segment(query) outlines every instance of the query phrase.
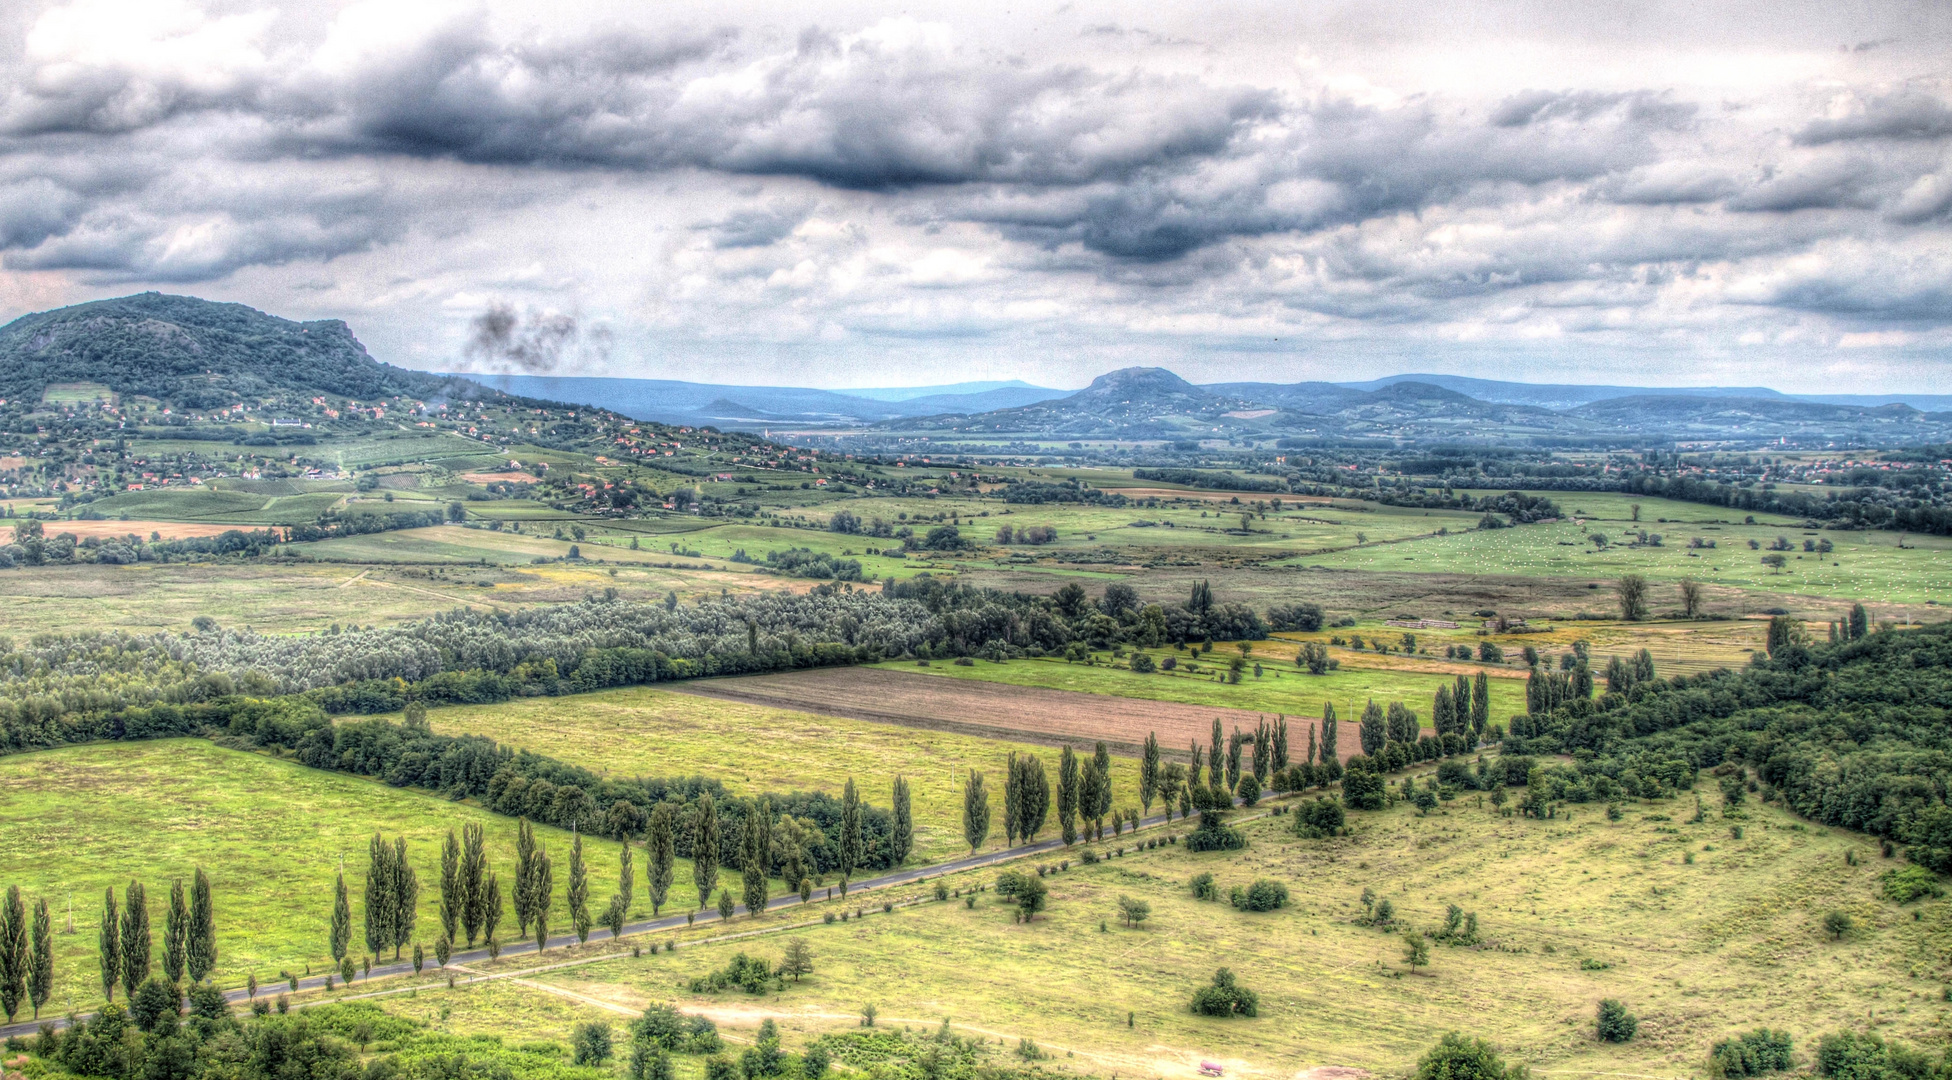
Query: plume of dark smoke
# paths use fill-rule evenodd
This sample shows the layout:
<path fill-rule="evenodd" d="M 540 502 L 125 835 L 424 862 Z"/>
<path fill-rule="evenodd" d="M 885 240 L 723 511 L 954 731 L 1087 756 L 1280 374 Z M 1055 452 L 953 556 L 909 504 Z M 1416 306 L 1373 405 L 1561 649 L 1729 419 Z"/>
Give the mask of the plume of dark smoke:
<path fill-rule="evenodd" d="M 463 352 L 470 360 L 499 370 L 544 373 L 555 371 L 565 359 L 580 362 L 607 359 L 611 340 L 609 329 L 600 325 L 585 329 L 574 315 L 530 309 L 520 314 L 507 302 L 496 301 L 471 321 L 469 338 Z"/>

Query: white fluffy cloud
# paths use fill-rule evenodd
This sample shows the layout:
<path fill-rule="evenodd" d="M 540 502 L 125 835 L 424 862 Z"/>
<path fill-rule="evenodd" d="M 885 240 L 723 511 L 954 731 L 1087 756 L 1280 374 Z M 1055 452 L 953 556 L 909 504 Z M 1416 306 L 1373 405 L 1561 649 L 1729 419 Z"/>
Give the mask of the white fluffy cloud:
<path fill-rule="evenodd" d="M 0 261 L 27 282 L 0 296 L 86 298 L 154 284 L 248 301 L 285 314 L 347 317 L 382 355 L 421 366 L 452 366 L 483 310 L 574 310 L 616 338 L 586 363 L 617 373 L 798 383 L 926 382 L 978 371 L 1074 384 L 1115 363 L 1168 362 L 1192 376 L 1294 378 L 1420 369 L 1529 372 L 1620 381 L 1624 363 L 1663 379 L 1820 384 L 1836 349 L 1887 381 L 1936 382 L 1952 332 L 1952 86 L 1935 76 L 1946 19 L 1938 5 L 1895 1 L 1777 21 L 1676 13 L 1662 34 L 1583 24 L 1555 5 L 1488 4 L 1447 38 L 1432 6 L 1353 5 L 1303 25 L 1248 6 L 1133 27 L 1108 6 L 1018 15 L 944 8 L 935 22 L 841 7 L 787 24 L 768 14 L 358 2 L 325 10 L 170 0 L 78 0 L 25 12 L 0 72 Z"/>

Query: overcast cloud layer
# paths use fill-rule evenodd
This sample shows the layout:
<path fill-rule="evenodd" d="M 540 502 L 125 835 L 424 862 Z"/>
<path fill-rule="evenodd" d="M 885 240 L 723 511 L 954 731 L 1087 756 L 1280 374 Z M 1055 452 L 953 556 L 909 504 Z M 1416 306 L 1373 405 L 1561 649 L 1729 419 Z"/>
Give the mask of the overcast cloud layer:
<path fill-rule="evenodd" d="M 1079 4 L 1034 11 L 946 6 L 926 22 L 859 3 L 769 12 L 761 5 L 459 5 L 83 0 L 0 14 L 0 316 L 149 288 L 243 301 L 286 316 L 346 318 L 380 358 L 423 368 L 529 369 L 799 385 L 881 385 L 1014 376 L 1065 387 L 1127 363 L 1162 363 L 1195 380 L 1358 378 L 1414 369 L 1551 381 L 1765 384 L 1805 391 L 1952 389 L 1952 4 L 1699 4 L 1183 5 Z"/>

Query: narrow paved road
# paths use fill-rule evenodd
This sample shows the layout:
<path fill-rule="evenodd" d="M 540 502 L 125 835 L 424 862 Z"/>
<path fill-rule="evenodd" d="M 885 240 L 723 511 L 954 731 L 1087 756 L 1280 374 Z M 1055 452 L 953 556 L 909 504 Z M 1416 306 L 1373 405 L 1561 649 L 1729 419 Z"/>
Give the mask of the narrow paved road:
<path fill-rule="evenodd" d="M 899 870 L 850 884 L 848 899 L 842 903 L 855 901 L 861 894 L 1046 853 L 1062 851 L 1066 847 L 1058 837 L 1039 842 L 929 865 Z M 650 934 L 721 920 L 715 907 L 697 912 L 689 924 L 684 913 L 626 924 L 622 936 Z M 411 959 L 375 964 L 370 973 L 359 978 L 359 986 L 372 979 L 413 973 Z M 449 965 L 484 962 L 491 959 L 485 947 L 451 953 Z M 33 1035 L 41 1022 L 26 1021 L 0 1027 L 0 1037 Z M 500 954 L 505 957 L 539 952 L 533 939 L 504 945 Z M 767 911 L 787 908 L 801 903 L 797 892 L 769 900 Z M 324 989 L 326 974 L 299 979 L 299 990 Z M 226 991 L 225 998 L 234 1005 L 247 1003 L 250 996 L 245 987 Z M 574 933 L 549 937 L 548 944 L 553 948 L 577 944 Z M 1135 829 L 1157 827 L 1170 822 L 1164 814 L 1142 819 Z M 286 983 L 261 984 L 259 993 L 268 997 L 290 989 Z M 607 928 L 592 931 L 591 942 L 615 939 Z M 42 1021 L 59 1028 L 67 1026 L 68 1019 L 44 1017 Z M 94 1014 L 80 1014 L 84 1019 Z"/>

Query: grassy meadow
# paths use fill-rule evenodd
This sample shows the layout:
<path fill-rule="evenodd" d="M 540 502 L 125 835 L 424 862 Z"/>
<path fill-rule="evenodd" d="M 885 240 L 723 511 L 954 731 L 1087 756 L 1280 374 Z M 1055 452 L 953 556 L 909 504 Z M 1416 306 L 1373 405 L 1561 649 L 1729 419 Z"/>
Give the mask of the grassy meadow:
<path fill-rule="evenodd" d="M 484 825 L 492 866 L 502 877 L 505 897 L 513 881 L 515 821 L 465 804 L 191 739 L 76 746 L 0 758 L 0 878 L 0 884 L 19 885 L 28 899 L 48 898 L 58 931 L 65 931 L 72 901 L 74 934 L 56 933 L 56 1001 L 86 1007 L 100 999 L 96 938 L 104 889 L 138 879 L 147 887 L 153 934 L 160 943 L 170 881 L 202 867 L 211 875 L 218 918 L 218 983 L 236 987 L 253 971 L 266 984 L 281 970 L 323 970 L 330 962 L 327 938 L 335 873 L 343 859 L 357 924 L 369 842 L 374 833 L 405 835 L 421 887 L 416 937 L 430 944 L 438 937 L 439 848 L 446 832 L 472 822 Z M 593 911 L 607 905 L 617 879 L 618 844 L 586 835 Z M 561 889 L 567 874 L 569 834 L 538 826 L 538 840 L 559 867 L 555 923 L 566 926 Z M 673 897 L 694 895 L 687 863 L 680 859 Z M 635 896 L 648 914 L 641 857 Z M 515 936 L 512 912 L 504 918 L 504 938 Z M 356 924 L 353 951 L 363 954 L 364 944 Z"/>
<path fill-rule="evenodd" d="M 1940 899 L 1902 908 L 1879 899 L 1877 875 L 1890 866 L 1863 837 L 1812 827 L 1764 806 L 1691 824 L 1693 801 L 1632 805 L 1617 823 L 1592 806 L 1548 822 L 1498 816 L 1470 796 L 1424 818 L 1408 808 L 1354 816 L 1352 838 L 1306 842 L 1287 833 L 1285 815 L 1246 824 L 1252 846 L 1240 854 L 1192 854 L 1177 846 L 1073 867 L 1052 879 L 1049 913 L 1023 926 L 994 894 L 869 914 L 862 921 L 785 930 L 809 941 L 816 973 L 778 995 L 689 995 L 684 984 L 741 951 L 775 959 L 784 938 L 753 938 L 536 974 L 533 981 L 628 1010 L 665 999 L 746 1030 L 772 1015 L 792 1034 L 852 1026 L 864 1004 L 875 1003 L 882 1023 L 934 1028 L 947 1016 L 961 1034 L 1033 1040 L 1066 1067 L 1143 1076 L 1190 1076 L 1199 1060 L 1218 1060 L 1233 1074 L 1282 1078 L 1314 1066 L 1348 1066 L 1396 1074 L 1448 1028 L 1481 1035 L 1550 1075 L 1702 1076 L 1712 1042 L 1763 1025 L 1790 1030 L 1805 1061 L 1817 1035 L 1848 1026 L 1913 1040 L 1939 1033 L 1952 1017 L 1940 991 L 1952 938 L 1952 905 Z M 1364 888 L 1394 904 L 1402 927 L 1436 930 L 1451 903 L 1478 915 L 1482 944 L 1474 949 L 1433 944 L 1428 968 L 1409 971 L 1400 934 L 1355 925 Z M 1253 915 L 1191 897 L 1188 879 L 1210 871 L 1224 888 L 1264 877 L 1287 883 L 1294 902 L 1284 911 Z M 1222 1020 L 1192 1016 L 1185 1002 L 1223 964 L 1262 997 L 1259 1018 Z M 1600 998 L 1620 998 L 1640 1019 L 1640 1035 L 1622 1046 L 1598 1042 L 1591 1027 Z M 1116 901 L 1124 895 L 1150 903 L 1152 918 L 1136 931 L 1121 926 Z M 1832 942 L 1819 923 L 1829 910 L 1851 913 L 1858 928 Z M 994 873 L 952 876 L 952 889 L 993 882 Z M 756 922 L 761 927 L 805 920 L 795 908 Z"/>

